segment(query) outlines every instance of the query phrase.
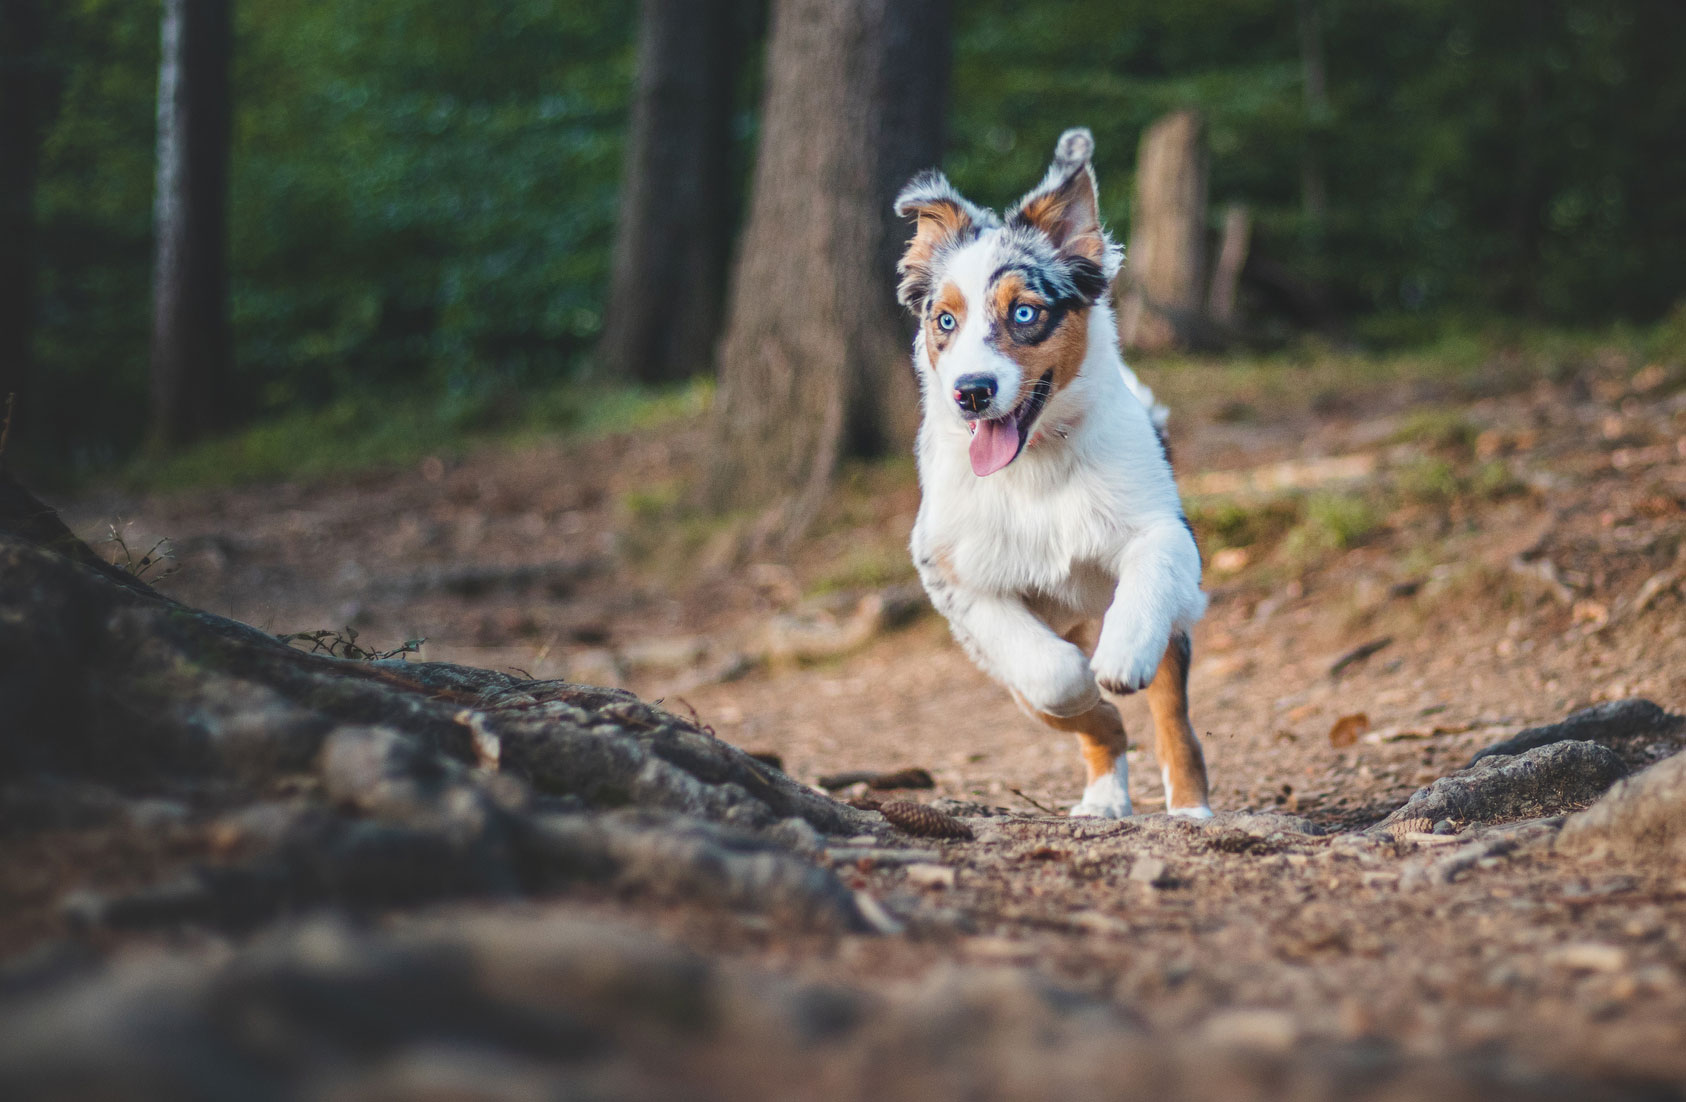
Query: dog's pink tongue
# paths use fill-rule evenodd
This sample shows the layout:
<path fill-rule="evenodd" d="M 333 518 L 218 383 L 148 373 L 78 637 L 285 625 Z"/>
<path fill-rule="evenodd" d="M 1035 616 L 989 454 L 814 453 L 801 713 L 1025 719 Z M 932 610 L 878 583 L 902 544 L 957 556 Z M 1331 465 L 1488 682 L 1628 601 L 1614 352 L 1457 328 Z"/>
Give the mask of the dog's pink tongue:
<path fill-rule="evenodd" d="M 999 471 L 1013 461 L 1019 451 L 1020 443 L 1016 414 L 997 420 L 978 421 L 975 433 L 970 440 L 969 452 L 972 469 L 979 478 Z"/>

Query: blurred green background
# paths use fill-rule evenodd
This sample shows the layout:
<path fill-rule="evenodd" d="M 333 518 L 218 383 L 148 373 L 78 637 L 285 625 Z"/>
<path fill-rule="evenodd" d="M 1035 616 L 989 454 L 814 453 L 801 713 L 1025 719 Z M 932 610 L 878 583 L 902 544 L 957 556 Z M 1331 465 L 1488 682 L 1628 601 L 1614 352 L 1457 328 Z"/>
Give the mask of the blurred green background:
<path fill-rule="evenodd" d="M 1009 201 L 1040 176 L 1054 136 L 1071 124 L 1095 130 L 1105 212 L 1122 237 L 1140 129 L 1173 107 L 1199 106 L 1209 120 L 1212 208 L 1244 200 L 1255 214 L 1255 247 L 1331 293 L 1352 337 L 1368 346 L 1425 340 L 1453 325 L 1647 323 L 1667 313 L 1686 287 L 1685 5 L 1661 0 L 1331 0 L 1319 5 L 1328 102 L 1307 105 L 1297 5 L 1290 0 L 1063 0 L 1035 3 L 957 2 L 946 167 L 961 189 L 994 206 Z M 372 409 L 403 433 L 420 431 L 393 410 L 426 408 L 426 423 L 470 430 L 535 416 L 534 392 L 593 378 L 590 349 L 601 327 L 637 33 L 637 6 L 600 0 L 267 0 L 237 4 L 230 239 L 236 418 L 245 424 L 314 411 L 351 437 Z M 46 44 L 53 98 L 36 197 L 40 264 L 32 456 L 66 478 L 122 462 L 141 441 L 147 379 L 154 122 L 159 9 L 129 0 L 66 0 L 51 16 Z M 1307 211 L 1301 174 L 1310 145 L 1320 157 L 1329 197 L 1322 211 Z M 750 157 L 757 125 L 752 63 L 734 139 Z M 555 401 L 550 414 L 565 422 L 575 406 Z"/>

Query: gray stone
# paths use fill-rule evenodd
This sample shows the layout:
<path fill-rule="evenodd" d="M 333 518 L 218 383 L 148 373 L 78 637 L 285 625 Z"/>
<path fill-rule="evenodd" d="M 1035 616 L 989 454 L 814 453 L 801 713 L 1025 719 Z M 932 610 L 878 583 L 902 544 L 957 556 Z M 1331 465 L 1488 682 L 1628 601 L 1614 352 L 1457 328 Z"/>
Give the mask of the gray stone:
<path fill-rule="evenodd" d="M 1585 810 L 1568 818 L 1557 838 L 1556 847 L 1562 852 L 1605 856 L 1619 860 L 1646 863 L 1686 864 L 1686 754 L 1678 754 L 1617 783 L 1601 800 Z"/>
<path fill-rule="evenodd" d="M 1492 756 L 1417 791 L 1404 805 L 1370 829 L 1371 834 L 1385 833 L 1389 824 L 1406 819 L 1449 820 L 1456 822 L 1493 822 L 1540 817 L 1586 807 L 1626 774 L 1627 768 L 1614 752 L 1591 741 L 1557 742 L 1512 756 Z"/>
<path fill-rule="evenodd" d="M 1525 729 L 1516 735 L 1490 745 L 1476 754 L 1469 765 L 1491 756 L 1520 754 L 1530 749 L 1565 741 L 1595 741 L 1668 731 L 1681 725 L 1682 718 L 1669 713 L 1651 701 L 1640 697 L 1604 702 L 1573 713 L 1560 722 Z"/>

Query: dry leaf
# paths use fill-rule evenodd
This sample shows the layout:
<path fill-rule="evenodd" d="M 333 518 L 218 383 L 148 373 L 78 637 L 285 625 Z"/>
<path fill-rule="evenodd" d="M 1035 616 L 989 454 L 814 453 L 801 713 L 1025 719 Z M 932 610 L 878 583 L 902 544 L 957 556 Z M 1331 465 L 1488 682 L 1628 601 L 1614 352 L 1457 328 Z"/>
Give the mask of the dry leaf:
<path fill-rule="evenodd" d="M 1329 734 L 1330 746 L 1337 748 L 1343 748 L 1353 746 L 1361 735 L 1369 729 L 1370 723 L 1368 715 L 1362 712 L 1342 716 L 1333 725 Z"/>

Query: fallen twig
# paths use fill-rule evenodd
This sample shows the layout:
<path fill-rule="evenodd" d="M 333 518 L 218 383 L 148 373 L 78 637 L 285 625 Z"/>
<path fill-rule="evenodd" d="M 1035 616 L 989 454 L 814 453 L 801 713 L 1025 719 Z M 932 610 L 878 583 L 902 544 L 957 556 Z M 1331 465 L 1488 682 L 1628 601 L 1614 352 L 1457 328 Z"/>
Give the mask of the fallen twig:
<path fill-rule="evenodd" d="M 1008 791 L 1017 796 L 1046 814 L 1058 816 L 1060 812 L 1048 807 L 1035 799 L 1029 796 L 1020 789 L 1009 787 Z"/>
<path fill-rule="evenodd" d="M 1338 678 L 1345 670 L 1391 645 L 1394 640 L 1392 636 L 1385 636 L 1360 645 L 1345 653 L 1332 664 L 1328 671 L 1330 677 Z"/>

